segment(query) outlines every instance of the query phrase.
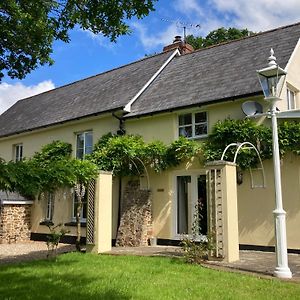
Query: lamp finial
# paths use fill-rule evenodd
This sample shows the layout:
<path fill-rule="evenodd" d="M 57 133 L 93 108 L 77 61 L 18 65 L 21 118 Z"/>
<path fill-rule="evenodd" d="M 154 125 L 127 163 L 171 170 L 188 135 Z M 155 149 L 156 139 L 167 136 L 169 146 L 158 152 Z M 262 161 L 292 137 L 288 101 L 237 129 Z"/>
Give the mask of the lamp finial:
<path fill-rule="evenodd" d="M 276 57 L 274 56 L 274 52 L 273 48 L 271 48 L 270 53 L 270 57 L 268 59 L 268 65 L 269 67 L 274 66 L 278 65 L 277 64 L 276 61 Z"/>

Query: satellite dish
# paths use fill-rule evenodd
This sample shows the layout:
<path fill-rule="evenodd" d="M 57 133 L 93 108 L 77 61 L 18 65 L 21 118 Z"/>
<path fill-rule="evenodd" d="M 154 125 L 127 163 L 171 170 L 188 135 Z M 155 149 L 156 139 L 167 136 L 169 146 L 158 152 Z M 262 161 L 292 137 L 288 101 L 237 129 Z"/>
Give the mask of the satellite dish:
<path fill-rule="evenodd" d="M 257 102 L 253 101 L 247 101 L 242 104 L 242 110 L 246 116 L 253 116 L 257 114 L 263 113 L 263 108 L 261 104 Z"/>

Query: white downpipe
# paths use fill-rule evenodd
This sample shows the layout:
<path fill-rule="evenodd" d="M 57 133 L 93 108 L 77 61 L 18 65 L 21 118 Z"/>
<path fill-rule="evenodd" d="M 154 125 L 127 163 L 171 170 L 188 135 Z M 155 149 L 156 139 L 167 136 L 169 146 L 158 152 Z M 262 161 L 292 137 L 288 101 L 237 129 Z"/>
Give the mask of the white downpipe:
<path fill-rule="evenodd" d="M 170 62 L 176 55 L 179 55 L 180 57 L 180 53 L 178 49 L 176 49 L 172 54 L 166 61 L 159 69 L 150 79 L 129 102 L 125 105 L 124 110 L 125 111 L 129 113 L 130 111 L 131 113 L 131 107 L 132 105 L 137 99 L 148 87 L 156 78 Z"/>

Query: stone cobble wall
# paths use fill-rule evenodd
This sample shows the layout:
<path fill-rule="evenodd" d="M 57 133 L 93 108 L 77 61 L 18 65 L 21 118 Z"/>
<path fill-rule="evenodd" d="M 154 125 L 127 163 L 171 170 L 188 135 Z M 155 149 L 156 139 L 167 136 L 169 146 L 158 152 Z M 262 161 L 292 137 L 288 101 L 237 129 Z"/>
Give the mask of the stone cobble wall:
<path fill-rule="evenodd" d="M 30 233 L 31 223 L 30 219 L 31 215 L 31 205 L 27 204 L 21 204 L 23 205 L 15 204 L 5 204 L 0 206 L 0 243 L 4 244 L 9 243 L 13 243 L 26 241 L 30 240 Z"/>
<path fill-rule="evenodd" d="M 116 242 L 116 246 L 147 246 L 149 238 L 152 236 L 152 215 L 151 194 L 149 190 L 140 190 L 139 181 L 130 181 L 126 187 L 123 199 L 121 210 L 121 216 L 120 225 L 118 230 Z"/>

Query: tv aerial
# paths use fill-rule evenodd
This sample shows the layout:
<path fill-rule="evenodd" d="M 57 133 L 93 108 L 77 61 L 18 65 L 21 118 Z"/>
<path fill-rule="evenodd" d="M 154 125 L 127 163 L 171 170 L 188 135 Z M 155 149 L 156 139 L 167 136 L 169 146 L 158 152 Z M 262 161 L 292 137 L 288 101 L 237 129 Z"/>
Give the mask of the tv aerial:
<path fill-rule="evenodd" d="M 182 20 L 169 19 L 161 18 L 162 21 L 171 23 L 175 23 L 177 27 L 183 29 L 183 32 L 184 42 L 186 42 L 186 32 L 188 28 L 193 28 L 200 29 L 201 27 L 201 25 L 200 24 L 196 24 L 185 22 L 180 21 Z"/>

